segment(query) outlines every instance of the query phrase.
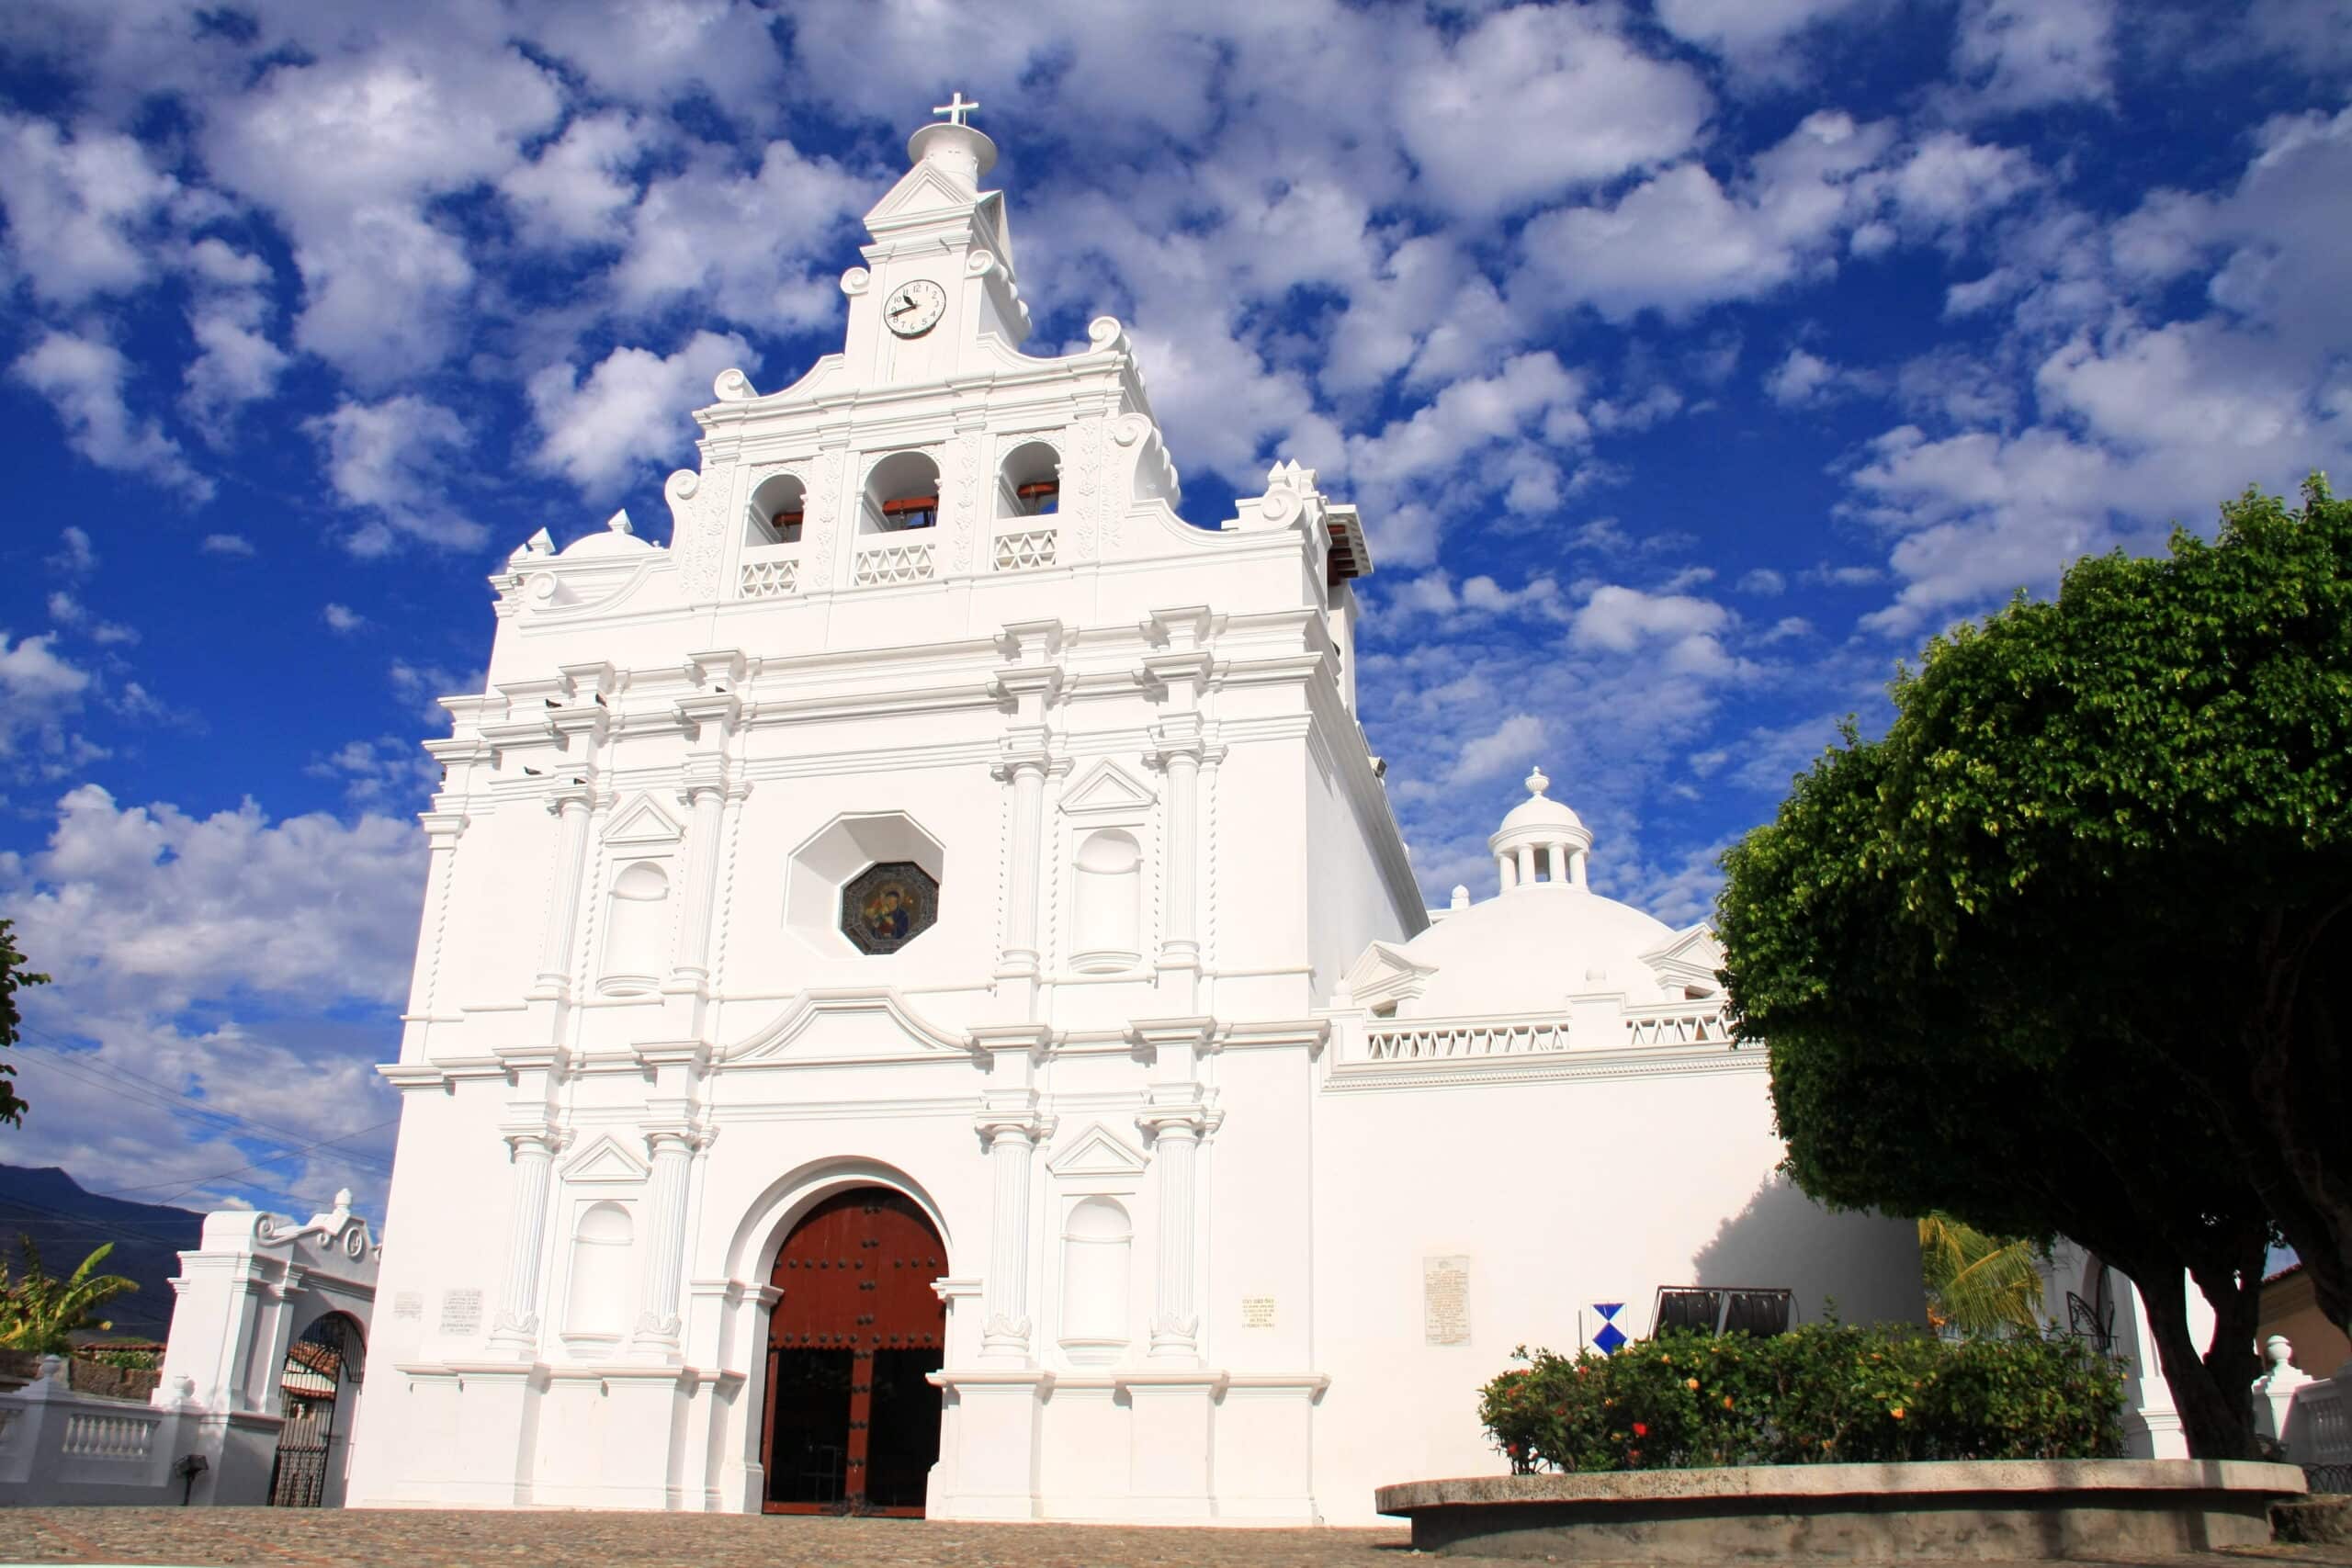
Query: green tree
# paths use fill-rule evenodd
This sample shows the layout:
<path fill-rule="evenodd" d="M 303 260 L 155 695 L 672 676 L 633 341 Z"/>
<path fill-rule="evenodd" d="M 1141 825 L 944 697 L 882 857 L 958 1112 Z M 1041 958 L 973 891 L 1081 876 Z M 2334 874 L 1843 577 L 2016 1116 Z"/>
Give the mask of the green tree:
<path fill-rule="evenodd" d="M 20 987 L 48 983 L 49 976 L 27 971 L 25 955 L 13 944 L 12 921 L 0 918 L 0 1051 L 16 1046 L 21 1021 L 16 993 Z M 28 1103 L 14 1092 L 15 1066 L 4 1056 L 0 1056 L 0 1120 L 20 1127 Z"/>
<path fill-rule="evenodd" d="M 70 1278 L 61 1280 L 48 1275 L 32 1237 L 19 1235 L 25 1265 L 20 1278 L 12 1279 L 6 1255 L 0 1255 L 0 1348 L 30 1350 L 44 1354 L 64 1354 L 70 1349 L 70 1335 L 84 1328 L 111 1329 L 110 1321 L 90 1322 L 92 1313 L 114 1297 L 139 1289 L 135 1281 L 121 1276 L 96 1272 L 111 1251 L 113 1243 L 103 1244 L 86 1257 Z"/>
<path fill-rule="evenodd" d="M 2070 569 L 2055 601 L 2027 601 L 1931 641 L 1919 669 L 1897 676 L 1894 719 L 1882 740 L 1848 736 L 1800 777 L 1775 820 L 1734 848 L 1721 911 L 1728 990 L 1744 1038 L 1770 1041 L 1775 1103 L 1798 1184 L 1825 1201 L 1917 1215 L 1939 1210 L 2003 1235 L 2072 1235 L 2138 1281 L 2193 1446 L 2209 1456 L 2246 1451 L 2245 1385 L 2254 1373 L 2252 1298 L 2273 1227 L 2305 1260 L 2329 1316 L 2352 1320 L 2352 1164 L 2341 1156 L 2352 1095 L 2328 976 L 2352 972 L 2352 515 L 2314 476 L 2299 511 L 2254 491 L 2225 506 L 2215 543 L 2177 532 L 2165 558 L 2089 558 Z M 2221 1319 L 2211 1351 L 2199 1359 L 2174 1281 L 2185 1267 Z"/>
<path fill-rule="evenodd" d="M 2043 1289 L 2038 1268 L 2042 1253 L 2032 1241 L 1988 1235 L 1950 1214 L 1939 1213 L 1921 1217 L 1917 1223 L 1924 1282 L 1928 1292 L 1931 1321 L 1970 1337 L 2037 1332 L 2043 1326 Z"/>

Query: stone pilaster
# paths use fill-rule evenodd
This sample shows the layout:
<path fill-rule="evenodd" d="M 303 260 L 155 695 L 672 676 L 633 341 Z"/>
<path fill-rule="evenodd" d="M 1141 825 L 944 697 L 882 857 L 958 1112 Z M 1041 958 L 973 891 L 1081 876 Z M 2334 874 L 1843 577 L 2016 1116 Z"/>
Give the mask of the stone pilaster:
<path fill-rule="evenodd" d="M 1052 761 L 1049 710 L 1060 693 L 1064 674 L 1057 662 L 1063 632 L 1057 621 L 1007 626 L 1001 640 L 1013 660 L 992 678 L 992 690 L 1013 712 L 992 775 L 1012 786 L 1012 804 L 1003 936 L 995 976 L 1012 1018 L 1028 1021 L 1035 1016 L 1041 964 L 1038 932 L 1039 877 L 1045 850 L 1043 815 L 1044 780 Z"/>
<path fill-rule="evenodd" d="M 1140 1021 L 1132 1028 L 1135 1039 L 1154 1048 L 1156 1078 L 1136 1124 L 1154 1146 L 1157 1228 L 1155 1306 L 1150 1324 L 1149 1359 L 1169 1366 L 1197 1366 L 1201 1350 L 1201 1315 L 1198 1276 L 1201 1226 L 1198 1157 L 1203 1142 L 1223 1119 L 1212 1105 L 1213 1094 L 1200 1079 L 1200 1059 L 1210 1039 L 1211 1021 L 1202 1017 Z"/>
<path fill-rule="evenodd" d="M 1214 667 L 1205 645 L 1212 620 L 1205 607 L 1155 611 L 1145 624 L 1146 634 L 1165 649 L 1143 660 L 1142 678 L 1163 690 L 1165 717 L 1153 728 L 1151 759 L 1170 781 L 1164 823 L 1166 858 L 1163 934 L 1157 963 L 1164 1003 L 1188 1013 L 1195 1004 L 1201 963 L 1198 784 L 1205 750 L 1200 699 Z"/>
<path fill-rule="evenodd" d="M 1038 1146 L 1050 1134 L 1054 1122 L 1040 1111 L 1035 1075 L 1049 1038 L 1042 1025 L 1016 1025 L 975 1031 L 974 1044 L 990 1058 L 990 1082 L 974 1122 L 989 1161 L 992 1194 L 989 1267 L 984 1285 L 980 1359 L 984 1362 L 1027 1364 L 1031 1359 L 1033 1326 L 1028 1296 L 1032 1267 L 1033 1179 Z"/>
<path fill-rule="evenodd" d="M 513 1175 L 505 1266 L 498 1315 L 489 1340 L 492 1345 L 521 1360 L 536 1356 L 540 1334 L 541 1259 L 544 1253 L 552 1161 L 566 1138 L 560 1131 L 543 1121 L 508 1123 L 500 1134 L 510 1147 Z"/>

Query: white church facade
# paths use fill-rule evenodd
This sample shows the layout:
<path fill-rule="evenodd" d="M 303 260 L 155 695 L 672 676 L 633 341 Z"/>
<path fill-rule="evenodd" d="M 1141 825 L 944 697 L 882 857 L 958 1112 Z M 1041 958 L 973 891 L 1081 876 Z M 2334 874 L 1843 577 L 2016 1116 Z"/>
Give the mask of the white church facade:
<path fill-rule="evenodd" d="M 559 552 L 542 533 L 495 575 L 497 626 L 484 694 L 448 698 L 421 941 L 399 1060 L 381 1068 L 404 1101 L 347 1490 L 355 1505 L 927 1512 L 933 1517 L 1369 1523 L 1378 1483 L 1501 1469 L 1476 1418 L 1476 1392 L 1521 1343 L 1571 1348 L 1605 1326 L 1643 1333 L 1661 1287 L 1786 1289 L 1799 1317 L 1920 1318 L 1917 1250 L 1906 1224 L 1823 1212 L 1781 1185 L 1762 1053 L 1727 1047 L 1708 931 L 1677 931 L 1588 889 L 1591 834 L 1537 779 L 1495 836 L 1498 892 L 1426 911 L 1355 706 L 1357 579 L 1373 565 L 1357 514 L 1289 464 L 1218 527 L 1188 524 L 1136 358 L 1117 321 L 1096 320 L 1081 352 L 1032 358 L 1004 198 L 980 189 L 996 151 L 960 114 L 914 134 L 910 171 L 872 211 L 864 264 L 845 273 L 847 343 L 792 386 L 764 394 L 730 370 L 698 419 L 700 466 L 671 476 L 668 548 L 615 525 Z"/>

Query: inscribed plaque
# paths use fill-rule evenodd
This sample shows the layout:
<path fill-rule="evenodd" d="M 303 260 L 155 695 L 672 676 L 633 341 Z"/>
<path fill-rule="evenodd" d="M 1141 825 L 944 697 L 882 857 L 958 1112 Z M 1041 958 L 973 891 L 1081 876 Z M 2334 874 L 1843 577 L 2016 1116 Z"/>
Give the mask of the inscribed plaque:
<path fill-rule="evenodd" d="M 1249 1329 L 1271 1329 L 1274 1327 L 1275 1298 L 1270 1295 L 1241 1297 L 1242 1326 Z"/>
<path fill-rule="evenodd" d="M 1463 1346 L 1471 1343 L 1468 1293 L 1470 1258 L 1464 1255 L 1424 1258 L 1423 1307 L 1425 1339 L 1430 1346 Z"/>
<path fill-rule="evenodd" d="M 482 1314 L 482 1293 L 479 1289 L 447 1290 L 442 1296 L 439 1326 L 440 1334 L 455 1337 L 470 1337 L 480 1333 Z"/>
<path fill-rule="evenodd" d="M 393 1306 L 393 1316 L 397 1318 L 422 1319 L 424 1309 L 424 1292 L 405 1290 L 395 1293 Z"/>

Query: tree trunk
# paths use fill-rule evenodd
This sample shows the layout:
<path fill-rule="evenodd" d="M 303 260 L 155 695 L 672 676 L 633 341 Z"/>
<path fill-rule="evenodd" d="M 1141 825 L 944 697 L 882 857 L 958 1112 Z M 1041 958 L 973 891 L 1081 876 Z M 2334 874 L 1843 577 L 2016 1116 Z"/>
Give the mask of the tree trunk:
<path fill-rule="evenodd" d="M 2139 1290 L 2156 1344 L 2160 1366 L 2179 1414 L 2191 1457 L 2211 1460 L 2239 1460 L 2258 1458 L 2254 1439 L 2250 1391 L 2252 1367 L 2244 1380 L 2225 1387 L 2213 1366 L 2199 1352 L 2188 1324 L 2187 1281 L 2178 1271 L 2154 1270 L 2144 1277 L 2125 1269 Z M 2226 1309 L 2217 1301 L 2216 1352 L 2237 1342 L 2226 1337 L 2243 1327 L 2242 1338 L 2250 1339 L 2254 1315 L 2233 1298 Z M 2254 1289 L 2222 1292 L 2225 1297 L 2253 1297 L 2258 1290 L 2258 1266 Z"/>

